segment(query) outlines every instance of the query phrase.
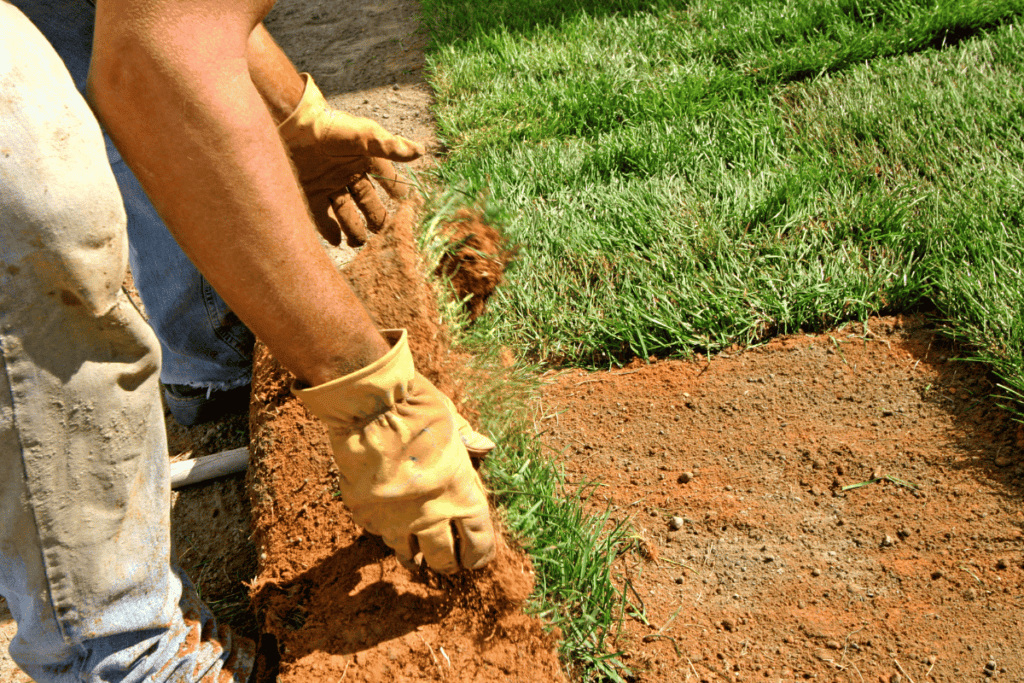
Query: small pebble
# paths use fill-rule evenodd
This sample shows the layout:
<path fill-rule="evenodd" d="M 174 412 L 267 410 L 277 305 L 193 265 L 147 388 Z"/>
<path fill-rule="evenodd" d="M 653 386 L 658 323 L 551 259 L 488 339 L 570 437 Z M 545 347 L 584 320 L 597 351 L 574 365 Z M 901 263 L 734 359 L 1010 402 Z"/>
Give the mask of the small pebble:
<path fill-rule="evenodd" d="M 894 540 L 890 535 L 886 534 L 883 538 L 881 544 L 884 547 L 890 547 L 894 544 Z"/>
<path fill-rule="evenodd" d="M 1003 570 L 1008 569 L 1009 565 L 1008 561 L 1004 558 L 1001 558 L 996 561 L 996 568 L 999 570 Z"/>
<path fill-rule="evenodd" d="M 988 670 L 994 671 L 995 670 L 997 666 L 997 662 L 994 660 L 990 660 L 985 664 L 985 669 Z"/>
<path fill-rule="evenodd" d="M 833 650 L 837 650 L 841 649 L 841 645 L 838 641 L 832 640 L 828 640 L 825 644 L 826 648 Z"/>
<path fill-rule="evenodd" d="M 814 577 L 817 577 L 821 575 L 821 570 L 817 568 L 813 568 L 811 571 L 811 575 Z"/>
<path fill-rule="evenodd" d="M 683 528 L 684 522 L 683 518 L 679 516 L 673 516 L 670 521 L 670 528 L 673 530 L 679 530 Z"/>
<path fill-rule="evenodd" d="M 736 623 L 731 619 L 727 618 L 722 620 L 721 625 L 723 629 L 729 632 L 733 632 L 736 627 Z"/>

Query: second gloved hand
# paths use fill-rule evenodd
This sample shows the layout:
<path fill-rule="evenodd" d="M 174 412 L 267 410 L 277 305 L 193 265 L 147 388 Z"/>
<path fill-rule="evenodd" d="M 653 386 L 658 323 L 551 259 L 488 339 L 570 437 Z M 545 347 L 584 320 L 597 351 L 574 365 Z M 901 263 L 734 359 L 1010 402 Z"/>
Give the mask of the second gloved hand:
<path fill-rule="evenodd" d="M 306 86 L 297 108 L 278 128 L 296 167 L 312 213 L 321 235 L 333 245 L 339 245 L 343 231 L 350 246 L 359 246 L 367 240 L 367 228 L 374 233 L 383 227 L 387 214 L 370 179 L 375 178 L 390 196 L 400 198 L 407 195 L 408 183 L 395 172 L 392 161 L 410 162 L 425 153 L 421 145 L 390 133 L 371 119 L 352 116 L 329 106 L 310 75 L 302 74 Z"/>
<path fill-rule="evenodd" d="M 468 455 L 447 397 L 415 371 L 404 329 L 383 332 L 394 347 L 385 356 L 368 367 L 334 381 L 307 389 L 292 388 L 308 409 L 329 426 L 331 444 L 341 476 L 341 493 L 356 522 L 372 533 L 380 535 L 405 566 L 414 566 L 418 555 L 433 570 L 450 574 L 462 567 L 476 570 L 494 556 L 495 542 L 486 493 Z"/>

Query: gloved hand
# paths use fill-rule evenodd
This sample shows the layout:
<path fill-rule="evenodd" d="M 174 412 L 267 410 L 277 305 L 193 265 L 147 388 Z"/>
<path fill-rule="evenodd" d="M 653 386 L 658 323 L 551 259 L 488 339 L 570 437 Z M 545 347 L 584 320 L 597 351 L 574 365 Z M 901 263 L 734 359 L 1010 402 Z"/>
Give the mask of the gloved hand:
<path fill-rule="evenodd" d="M 335 459 L 341 474 L 341 493 L 357 524 L 382 537 L 405 567 L 415 567 L 418 552 L 429 567 L 446 575 L 464 567 L 477 570 L 494 556 L 495 541 L 486 494 L 461 439 L 452 410 L 445 396 L 415 370 L 404 329 L 382 333 L 394 346 L 386 355 L 368 367 L 331 382 L 308 389 L 291 388 L 309 410 L 327 424 Z"/>
<path fill-rule="evenodd" d="M 481 459 L 487 456 L 497 445 L 486 436 L 475 431 L 466 419 L 459 414 L 456 407 L 446 395 L 439 391 L 439 395 L 452 414 L 459 435 L 470 456 Z"/>
<path fill-rule="evenodd" d="M 322 236 L 333 245 L 339 245 L 343 230 L 350 246 L 360 246 L 367 240 L 367 228 L 375 233 L 383 227 L 387 213 L 370 180 L 373 175 L 391 197 L 402 198 L 408 194 L 408 183 L 396 173 L 391 161 L 409 162 L 425 153 L 421 145 L 390 133 L 370 119 L 355 117 L 331 108 L 309 74 L 302 74 L 306 84 L 302 98 L 294 111 L 278 128 L 296 167 L 312 213 Z"/>

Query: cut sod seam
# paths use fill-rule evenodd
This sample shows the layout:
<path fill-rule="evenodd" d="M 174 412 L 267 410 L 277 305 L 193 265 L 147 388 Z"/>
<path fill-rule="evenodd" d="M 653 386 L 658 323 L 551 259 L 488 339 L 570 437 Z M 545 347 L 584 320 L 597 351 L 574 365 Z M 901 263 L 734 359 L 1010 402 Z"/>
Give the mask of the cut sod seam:
<path fill-rule="evenodd" d="M 609 520 L 609 512 L 590 514 L 585 511 L 587 497 L 592 487 L 584 485 L 569 491 L 561 468 L 545 453 L 532 431 L 531 408 L 538 390 L 537 368 L 518 364 L 505 368 L 499 358 L 500 349 L 493 345 L 461 347 L 474 358 L 461 382 L 471 408 L 479 414 L 480 430 L 493 438 L 499 447 L 489 455 L 484 466 L 484 477 L 509 533 L 530 554 L 536 574 L 536 586 L 527 609 L 561 631 L 560 651 L 566 666 L 581 680 L 603 679 L 622 682 L 629 673 L 616 651 L 610 651 L 609 637 L 629 602 L 612 581 L 611 566 L 616 557 L 632 548 L 626 524 Z M 469 203 L 464 193 L 455 189 L 430 195 L 424 211 L 418 242 L 437 292 L 451 292 L 448 283 L 436 278 L 436 267 L 446 246 L 440 225 Z M 453 338 L 464 340 L 468 319 L 458 302 L 440 305 Z M 499 214 L 488 212 L 486 202 L 476 203 L 493 219 Z"/>

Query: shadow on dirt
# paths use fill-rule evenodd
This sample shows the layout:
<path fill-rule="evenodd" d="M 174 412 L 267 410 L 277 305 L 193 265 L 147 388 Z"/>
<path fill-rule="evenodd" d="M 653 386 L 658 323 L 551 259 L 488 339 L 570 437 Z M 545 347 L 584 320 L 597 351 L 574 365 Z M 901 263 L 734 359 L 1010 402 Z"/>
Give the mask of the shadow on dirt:
<path fill-rule="evenodd" d="M 1006 496 L 1019 503 L 1024 495 L 1024 431 L 1005 407 L 1008 403 L 999 385 L 1000 381 L 987 365 L 969 360 L 971 350 L 939 336 L 935 327 L 928 326 L 911 330 L 902 344 L 918 363 L 930 370 L 931 379 L 918 388 L 921 404 L 946 415 L 950 424 L 950 437 L 954 446 L 943 453 L 944 461 L 933 463 L 953 470 L 971 472 L 972 476 L 996 488 L 1001 496 Z"/>
<path fill-rule="evenodd" d="M 308 570 L 278 584 L 264 584 L 253 596 L 253 603 L 270 632 L 286 631 L 298 634 L 305 628 L 309 614 L 308 602 L 311 595 L 335 607 L 330 613 L 318 613 L 317 633 L 338 634 L 328 640 L 290 640 L 292 647 L 282 653 L 282 661 L 296 661 L 316 650 L 332 654 L 352 654 L 417 631 L 423 625 L 440 623 L 451 608 L 450 601 L 443 595 L 429 590 L 435 582 L 421 576 L 423 591 L 397 591 L 395 583 L 382 580 L 385 572 L 382 564 L 394 553 L 377 537 L 363 534 Z M 366 582 L 375 572 L 381 574 L 381 580 Z"/>

